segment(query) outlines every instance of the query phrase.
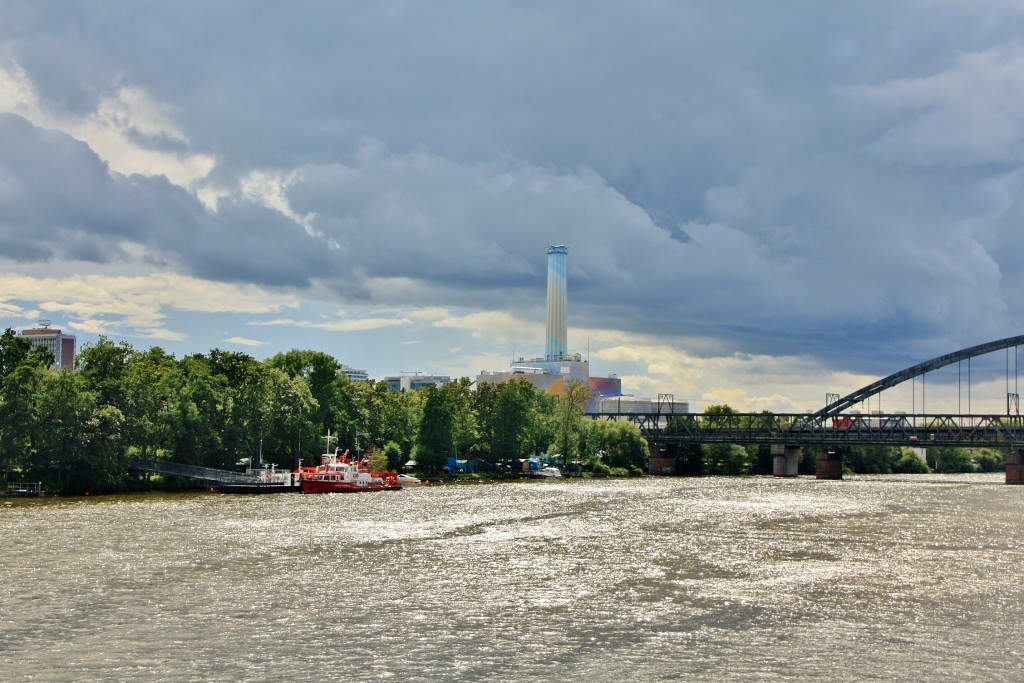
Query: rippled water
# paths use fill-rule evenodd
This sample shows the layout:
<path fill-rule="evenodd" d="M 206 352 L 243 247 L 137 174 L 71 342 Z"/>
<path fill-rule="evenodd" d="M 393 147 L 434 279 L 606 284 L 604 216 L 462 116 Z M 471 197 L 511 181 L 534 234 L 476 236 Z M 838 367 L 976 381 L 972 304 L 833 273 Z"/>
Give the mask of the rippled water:
<path fill-rule="evenodd" d="M 130 681 L 511 680 L 942 680 L 1021 681 L 1024 650 L 1024 487 L 1003 486 L 1001 475 L 964 477 L 860 478 L 838 482 L 761 478 L 535 482 L 427 487 L 383 494 L 238 496 L 198 494 L 19 503 L 0 506 L 3 559 L 0 569 L 0 679 L 45 681 L 120 680 Z"/>

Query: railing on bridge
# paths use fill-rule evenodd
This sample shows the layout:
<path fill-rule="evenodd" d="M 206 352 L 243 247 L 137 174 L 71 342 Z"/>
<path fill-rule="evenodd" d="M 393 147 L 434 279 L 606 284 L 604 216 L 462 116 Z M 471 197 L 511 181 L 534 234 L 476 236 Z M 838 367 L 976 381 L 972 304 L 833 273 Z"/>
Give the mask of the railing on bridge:
<path fill-rule="evenodd" d="M 1014 447 L 1024 444 L 1024 421 L 1021 416 L 991 415 L 953 415 L 939 414 L 917 415 L 842 415 L 826 417 L 803 414 L 736 413 L 642 414 L 634 413 L 593 413 L 590 418 L 629 421 L 638 426 L 646 439 L 654 443 L 711 443 L 817 445 L 894 445 L 927 447 L 931 446 Z"/>
<path fill-rule="evenodd" d="M 139 459 L 129 459 L 128 464 L 129 469 L 196 479 L 213 483 L 257 483 L 259 480 L 257 476 L 240 472 L 162 461 Z"/>

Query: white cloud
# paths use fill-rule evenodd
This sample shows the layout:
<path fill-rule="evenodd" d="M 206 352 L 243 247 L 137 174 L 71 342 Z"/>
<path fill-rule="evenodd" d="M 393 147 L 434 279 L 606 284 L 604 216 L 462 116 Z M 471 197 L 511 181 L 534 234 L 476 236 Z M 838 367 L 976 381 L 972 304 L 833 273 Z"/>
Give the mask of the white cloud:
<path fill-rule="evenodd" d="M 148 338 L 181 339 L 182 333 L 165 329 L 168 316 L 171 312 L 242 313 L 253 314 L 270 313 L 297 305 L 293 297 L 267 293 L 255 287 L 213 283 L 172 273 L 158 273 L 142 276 L 124 276 L 95 274 L 60 277 L 42 277 L 0 272 L 0 300 L 8 307 L 18 306 L 14 302 L 27 301 L 38 302 L 41 310 L 52 313 L 61 311 L 67 318 L 71 327 L 99 334 L 132 334 Z"/>
<path fill-rule="evenodd" d="M 115 171 L 124 174 L 162 175 L 181 187 L 194 187 L 209 174 L 215 164 L 214 158 L 208 154 L 175 152 L 160 148 L 162 141 L 188 146 L 188 138 L 171 120 L 170 107 L 157 101 L 141 87 L 122 87 L 112 94 L 103 96 L 94 111 L 77 119 L 50 111 L 41 103 L 38 93 L 20 65 L 10 57 L 0 60 L 0 110 L 19 114 L 40 127 L 59 130 L 86 142 Z M 151 145 L 141 143 L 146 137 L 151 139 Z"/>
<path fill-rule="evenodd" d="M 226 343 L 254 347 L 264 346 L 267 342 L 238 336 L 235 336 L 222 340 Z"/>

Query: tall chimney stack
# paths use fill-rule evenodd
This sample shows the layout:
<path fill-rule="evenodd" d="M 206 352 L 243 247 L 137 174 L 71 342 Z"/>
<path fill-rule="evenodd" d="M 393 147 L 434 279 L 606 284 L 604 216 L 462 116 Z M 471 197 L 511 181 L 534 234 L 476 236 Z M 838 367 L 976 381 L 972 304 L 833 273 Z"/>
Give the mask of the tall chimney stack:
<path fill-rule="evenodd" d="M 547 247 L 548 261 L 547 304 L 545 354 L 546 360 L 560 360 L 568 355 L 567 346 L 567 303 L 566 258 L 568 251 L 567 247 L 563 245 Z"/>

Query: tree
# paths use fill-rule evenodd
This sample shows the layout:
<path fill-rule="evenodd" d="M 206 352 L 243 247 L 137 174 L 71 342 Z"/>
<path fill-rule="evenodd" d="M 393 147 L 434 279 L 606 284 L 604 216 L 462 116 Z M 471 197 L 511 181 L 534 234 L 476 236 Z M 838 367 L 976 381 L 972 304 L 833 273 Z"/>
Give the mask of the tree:
<path fill-rule="evenodd" d="M 472 381 L 464 377 L 443 385 L 439 391 L 445 395 L 445 399 L 453 414 L 452 437 L 456 457 L 467 457 L 472 447 L 478 440 L 477 420 L 472 401 Z"/>
<path fill-rule="evenodd" d="M 386 469 L 396 471 L 401 470 L 404 465 L 404 454 L 400 445 L 394 441 L 390 441 L 380 450 L 386 458 Z"/>
<path fill-rule="evenodd" d="M 747 474 L 750 469 L 750 455 L 746 449 L 736 444 L 718 443 L 711 443 L 701 445 L 703 456 L 703 469 L 706 474 L 715 475 L 734 475 Z M 707 408 L 704 414 L 708 416 L 725 415 L 735 415 L 736 411 L 727 405 L 712 405 Z"/>
<path fill-rule="evenodd" d="M 85 375 L 69 370 L 47 372 L 39 390 L 39 417 L 33 439 L 36 449 L 30 462 L 33 478 L 45 480 L 61 493 L 87 491 L 79 482 L 85 467 L 90 438 L 95 438 L 95 431 L 112 427 L 116 422 L 116 415 L 104 420 L 104 425 L 89 425 L 99 404 L 98 393 L 88 390 Z"/>
<path fill-rule="evenodd" d="M 270 367 L 283 371 L 291 378 L 301 378 L 307 383 L 309 392 L 316 403 L 316 408 L 309 418 L 315 426 L 319 436 L 329 429 L 337 434 L 339 420 L 335 419 L 336 412 L 341 402 L 337 398 L 348 391 L 349 378 L 341 372 L 341 365 L 334 357 L 319 351 L 293 349 L 287 352 L 277 354 L 266 362 Z"/>
<path fill-rule="evenodd" d="M 968 449 L 959 447 L 936 447 L 927 449 L 929 457 L 934 459 L 936 473 L 967 473 L 977 471 Z"/>
<path fill-rule="evenodd" d="M 699 444 L 691 443 L 670 443 L 666 449 L 667 453 L 675 457 L 676 463 L 676 470 L 680 475 L 689 476 L 701 476 L 705 474 L 703 450 Z M 671 418 L 666 428 L 666 436 L 672 436 L 696 433 L 698 426 L 695 417 L 689 416 L 675 416 Z"/>
<path fill-rule="evenodd" d="M 863 474 L 891 474 L 893 463 L 899 460 L 900 454 L 896 447 L 882 445 L 867 445 L 853 447 L 846 450 L 843 455 L 844 467 L 856 473 Z"/>
<path fill-rule="evenodd" d="M 99 404 L 113 406 L 126 413 L 126 386 L 125 377 L 129 361 L 134 352 L 130 344 L 126 342 L 116 344 L 102 335 L 96 344 L 86 344 L 80 351 L 76 361 L 79 371 L 92 391 L 96 393 Z"/>
<path fill-rule="evenodd" d="M 163 414 L 172 398 L 166 393 L 167 386 L 164 379 L 176 366 L 175 358 L 159 347 L 154 347 L 146 352 L 134 352 L 129 355 L 123 372 L 125 410 L 124 415 L 125 443 L 143 459 L 153 458 L 163 445 Z"/>
<path fill-rule="evenodd" d="M 926 462 L 911 448 L 900 448 L 898 458 L 893 464 L 892 469 L 893 473 L 912 474 L 926 474 L 930 471 Z"/>
<path fill-rule="evenodd" d="M 221 414 L 223 419 L 221 426 L 223 454 L 218 467 L 230 467 L 239 459 L 252 458 L 260 452 L 262 439 L 267 436 L 273 407 L 270 402 L 270 385 L 267 376 L 270 369 L 247 354 L 214 349 L 210 352 L 209 361 L 211 375 L 223 377 L 224 397 Z"/>
<path fill-rule="evenodd" d="M 556 407 L 556 427 L 554 449 L 563 456 L 563 462 L 570 463 L 580 454 L 580 442 L 583 429 L 583 417 L 586 404 L 593 396 L 591 391 L 586 385 L 574 380 L 568 382 L 563 393 L 557 398 Z"/>
<path fill-rule="evenodd" d="M 748 473 L 748 452 L 741 446 L 736 444 L 722 443 L 702 444 L 705 473 L 711 475 L 739 475 Z"/>
<path fill-rule="evenodd" d="M 319 409 L 317 401 L 312 394 L 308 382 L 300 376 L 289 377 L 283 370 L 268 366 L 265 370 L 265 381 L 267 385 L 266 420 L 264 433 L 262 437 L 262 462 L 290 468 L 300 455 L 302 443 L 312 444 L 318 436 L 313 420 Z"/>
<path fill-rule="evenodd" d="M 430 386 L 418 391 L 424 392 L 425 399 L 420 424 L 416 455 L 418 467 L 428 472 L 435 472 L 446 463 L 447 459 L 455 456 L 455 446 L 453 435 L 455 419 L 453 408 L 446 395 L 435 387 Z"/>
<path fill-rule="evenodd" d="M 511 462 L 531 452 L 531 426 L 535 422 L 537 410 L 535 396 L 536 389 L 525 378 L 519 378 L 495 385 L 494 396 L 490 409 L 488 450 L 492 463 Z"/>
<path fill-rule="evenodd" d="M 649 447 L 639 427 L 629 422 L 611 421 L 594 421 L 587 424 L 588 440 L 593 443 L 594 456 L 589 459 L 602 461 L 611 468 L 623 470 L 633 475 L 638 475 L 646 471 L 649 455 Z M 603 458 L 598 458 L 596 453 L 604 453 Z"/>
<path fill-rule="evenodd" d="M 12 472 L 21 472 L 29 463 L 33 431 L 37 418 L 39 391 L 52 361 L 52 354 L 42 347 L 37 347 L 34 352 L 28 339 L 15 335 L 9 327 L 0 339 L 0 463 L 4 481 L 8 481 Z"/>
<path fill-rule="evenodd" d="M 167 459 L 176 462 L 217 467 L 221 467 L 225 459 L 223 451 L 224 426 L 225 380 L 212 374 L 208 359 L 201 355 L 192 355 L 185 358 L 165 374 L 163 391 L 169 399 L 161 415 L 162 442 L 167 450 Z"/>

